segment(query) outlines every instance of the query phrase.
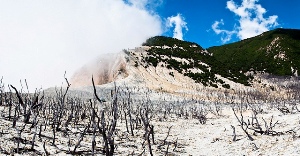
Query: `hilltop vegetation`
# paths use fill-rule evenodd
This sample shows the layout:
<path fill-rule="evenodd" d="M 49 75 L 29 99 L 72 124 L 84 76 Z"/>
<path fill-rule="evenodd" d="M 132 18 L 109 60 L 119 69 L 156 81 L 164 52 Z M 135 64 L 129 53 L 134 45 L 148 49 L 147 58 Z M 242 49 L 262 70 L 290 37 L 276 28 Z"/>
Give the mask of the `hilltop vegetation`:
<path fill-rule="evenodd" d="M 255 37 L 243 40 L 238 42 L 216 47 L 211 47 L 206 50 L 196 43 L 184 41 L 168 37 L 160 36 L 150 38 L 142 45 L 151 47 L 148 51 L 148 56 L 143 60 L 156 67 L 159 65 L 164 66 L 170 69 L 174 69 L 180 73 L 193 79 L 198 83 L 202 83 L 203 85 L 217 87 L 221 85 L 225 88 L 230 88 L 230 86 L 220 79 L 215 76 L 218 75 L 240 84 L 250 85 L 253 77 L 249 72 L 255 73 L 258 72 L 264 72 L 278 76 L 297 76 L 300 68 L 300 30 L 290 29 L 275 29 Z"/>
<path fill-rule="evenodd" d="M 197 83 L 201 83 L 206 86 L 210 86 L 217 87 L 220 85 L 225 88 L 230 88 L 230 85 L 225 83 L 222 79 L 217 78 L 216 75 L 220 75 L 231 80 L 245 85 L 249 85 L 250 77 L 240 73 L 238 70 L 231 69 L 225 64 L 219 61 L 210 53 L 197 44 L 192 42 L 183 41 L 173 38 L 160 36 L 156 36 L 148 39 L 142 46 L 148 46 L 152 47 L 148 51 L 148 56 L 144 59 L 151 64 L 156 67 L 160 62 L 162 66 L 165 66 L 170 69 L 174 69 L 180 73 L 193 79 Z"/>
<path fill-rule="evenodd" d="M 300 67 L 300 30 L 290 29 L 275 29 L 275 30 L 267 32 L 255 37 L 243 40 L 239 42 L 234 43 L 216 47 L 212 47 L 207 50 L 212 53 L 217 60 L 227 65 L 232 69 L 241 71 L 244 73 L 248 71 L 263 71 L 274 75 L 283 76 L 291 76 L 296 74 Z"/>

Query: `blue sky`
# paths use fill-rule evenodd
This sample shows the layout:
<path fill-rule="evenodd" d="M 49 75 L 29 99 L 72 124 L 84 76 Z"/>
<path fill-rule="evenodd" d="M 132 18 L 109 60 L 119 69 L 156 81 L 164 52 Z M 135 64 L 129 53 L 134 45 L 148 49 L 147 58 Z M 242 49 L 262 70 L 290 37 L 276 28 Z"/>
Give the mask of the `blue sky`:
<path fill-rule="evenodd" d="M 224 25 L 219 25 L 219 28 L 222 29 L 232 31 L 239 25 L 239 19 L 241 18 L 227 8 L 227 2 L 230 0 L 164 0 L 159 8 L 158 6 L 156 12 L 164 19 L 168 17 L 173 16 L 179 13 L 183 17 L 186 24 L 188 30 L 183 29 L 183 40 L 191 41 L 196 42 L 205 48 L 212 46 L 217 46 L 222 44 L 227 43 L 238 41 L 241 39 L 235 34 L 233 34 L 230 40 L 226 42 L 221 41 L 221 37 L 226 37 L 225 33 L 217 35 L 213 30 L 212 27 L 215 21 L 219 21 L 223 19 Z M 261 5 L 266 11 L 263 15 L 264 18 L 268 18 L 270 16 L 277 16 L 276 23 L 277 21 L 277 25 L 267 26 L 269 30 L 280 27 L 287 28 L 291 28 L 300 29 L 300 18 L 299 20 L 300 0 L 258 0 L 253 4 L 257 5 Z M 167 30 L 169 31 L 163 33 L 163 35 L 172 36 L 172 29 Z M 242 0 L 232 0 L 238 6 L 242 5 Z"/>
<path fill-rule="evenodd" d="M 61 86 L 65 70 L 68 78 L 85 64 L 92 62 L 97 58 L 112 53 L 116 53 L 128 48 L 134 48 L 141 45 L 147 38 L 158 35 L 164 35 L 188 41 L 195 42 L 205 48 L 225 44 L 256 35 L 265 31 L 279 27 L 300 29 L 299 11 L 300 7 L 300 0 L 0 0 L 0 75 L 5 83 L 20 86 L 20 81 L 26 79 L 31 90 L 42 87 Z"/>

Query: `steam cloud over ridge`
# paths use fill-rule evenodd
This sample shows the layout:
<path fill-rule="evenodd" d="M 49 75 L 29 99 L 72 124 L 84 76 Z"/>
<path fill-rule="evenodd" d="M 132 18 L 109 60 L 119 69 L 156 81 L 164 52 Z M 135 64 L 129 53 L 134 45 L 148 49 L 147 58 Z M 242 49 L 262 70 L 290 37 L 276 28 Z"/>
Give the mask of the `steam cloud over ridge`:
<path fill-rule="evenodd" d="M 184 28 L 187 32 L 188 31 L 187 22 L 186 24 L 184 17 L 183 18 L 181 14 L 180 14 L 175 15 L 177 16 L 172 16 L 167 18 L 167 27 L 173 27 L 173 26 L 175 27 L 173 31 L 173 38 L 176 38 L 180 40 L 183 40 L 183 30 Z"/>
<path fill-rule="evenodd" d="M 121 0 L 91 0 L 87 1 L 81 0 L 28 0 L 24 1 L 10 0 L 9 1 L 1 0 L 0 11 L 0 77 L 4 76 L 4 82 L 18 86 L 21 80 L 27 79 L 30 90 L 41 87 L 45 88 L 53 86 L 60 86 L 63 81 L 64 72 L 67 71 L 67 76 L 70 77 L 74 71 L 86 63 L 96 58 L 99 54 L 116 52 L 139 45 L 149 37 L 162 34 L 161 19 L 151 11 L 136 5 L 131 5 Z"/>

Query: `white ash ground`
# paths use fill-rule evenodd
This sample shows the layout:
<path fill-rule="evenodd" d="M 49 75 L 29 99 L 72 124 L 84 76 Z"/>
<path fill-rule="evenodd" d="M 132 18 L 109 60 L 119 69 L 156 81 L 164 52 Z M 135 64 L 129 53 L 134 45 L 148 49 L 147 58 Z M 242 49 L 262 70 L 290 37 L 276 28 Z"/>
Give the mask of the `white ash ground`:
<path fill-rule="evenodd" d="M 162 114 L 156 116 L 150 123 L 154 125 L 155 137 L 155 144 L 152 145 L 154 155 L 164 155 L 168 149 L 168 155 L 299 155 L 300 151 L 299 147 L 300 143 L 300 119 L 299 114 L 283 114 L 275 109 L 263 108 L 264 113 L 258 115 L 259 121 L 263 118 L 268 122 L 273 115 L 273 121 L 279 121 L 274 130 L 278 132 L 284 132 L 284 134 L 276 136 L 272 136 L 256 134 L 256 135 L 251 134 L 255 141 L 250 141 L 240 127 L 230 107 L 228 106 L 223 106 L 221 116 L 216 116 L 211 113 L 207 115 L 208 119 L 206 124 L 202 125 L 197 119 L 179 117 L 175 115 L 168 116 L 165 120 Z M 115 137 L 115 141 L 117 148 L 114 155 L 149 155 L 147 148 L 141 144 L 145 144 L 143 137 L 143 128 L 140 127 L 134 131 L 135 136 L 131 136 L 126 130 L 124 121 L 118 123 L 117 130 Z M 52 147 L 52 131 L 49 126 L 42 134 L 49 137 L 36 138 L 35 152 L 25 152 L 20 155 L 44 154 L 43 143 L 46 142 L 46 150 L 52 155 L 67 155 L 69 149 L 68 144 L 68 137 L 64 136 L 62 132 L 58 132 L 56 138 L 56 145 Z M 2 116 L 0 120 L 1 130 L 0 145 L 2 154 L 6 152 L 13 153 L 12 149 L 16 147 L 16 142 L 12 139 L 18 136 L 15 128 L 12 128 L 12 122 L 5 120 Z M 83 151 L 84 154 L 91 154 L 91 135 L 89 134 L 84 137 L 80 147 L 76 151 Z M 30 125 L 27 125 L 21 137 L 29 142 L 32 140 L 34 130 L 29 130 Z M 96 138 L 97 144 L 98 155 L 101 155 L 101 150 L 103 146 L 101 139 L 103 138 L 99 134 Z M 78 139 L 80 134 L 70 136 L 71 143 L 70 150 L 74 149 L 74 146 Z M 231 125 L 236 127 L 237 141 L 233 142 L 233 133 Z M 245 120 L 251 117 L 251 111 L 248 110 L 243 112 Z M 20 148 L 26 149 L 30 149 L 31 145 L 20 143 Z M 69 124 L 68 128 L 75 133 L 80 132 Z M 25 124 L 18 121 L 17 126 L 21 126 Z M 8 109 L 1 106 L 0 111 Z M 163 147 L 164 139 L 167 139 Z M 169 137 L 167 134 L 170 127 Z M 292 134 L 287 132 L 293 130 Z"/>

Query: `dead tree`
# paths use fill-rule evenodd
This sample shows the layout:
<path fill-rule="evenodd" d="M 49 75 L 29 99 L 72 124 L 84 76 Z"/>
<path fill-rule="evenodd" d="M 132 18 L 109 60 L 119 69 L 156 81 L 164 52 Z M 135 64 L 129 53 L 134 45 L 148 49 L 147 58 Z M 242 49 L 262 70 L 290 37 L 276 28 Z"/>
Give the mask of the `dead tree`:
<path fill-rule="evenodd" d="M 127 110 L 126 106 L 127 108 L 126 103 L 123 99 L 123 104 L 122 108 L 124 115 L 125 124 L 127 133 L 129 133 L 128 123 L 127 118 Z M 122 119 L 121 118 L 121 120 L 122 120 Z"/>
<path fill-rule="evenodd" d="M 73 153 L 71 154 L 76 154 L 76 150 L 80 145 L 80 144 L 83 139 L 83 138 L 86 134 L 86 132 L 89 127 L 89 126 L 88 124 L 82 132 L 81 130 L 80 136 L 76 144 L 75 145 L 74 150 L 73 148 Z"/>
<path fill-rule="evenodd" d="M 37 130 L 38 126 L 35 126 L 35 129 L 34 134 L 32 138 L 31 146 L 31 150 L 34 150 L 35 142 L 36 137 L 37 133 Z M 37 120 L 37 122 L 36 125 L 38 122 Z"/>
<path fill-rule="evenodd" d="M 280 134 L 272 129 L 276 126 L 277 123 L 278 125 L 278 121 L 277 120 L 274 124 L 273 121 L 273 115 L 270 120 L 269 125 L 264 118 L 262 118 L 265 124 L 265 130 L 264 134 L 269 135 L 275 135 Z"/>
<path fill-rule="evenodd" d="M 287 108 L 284 104 L 283 106 L 278 106 L 277 109 L 282 113 L 285 115 L 290 113 L 290 110 L 288 108 L 288 106 Z"/>
<path fill-rule="evenodd" d="M 207 117 L 206 117 L 208 113 L 209 112 L 205 111 L 202 107 L 200 111 L 196 111 L 194 115 L 193 116 L 199 120 L 200 124 L 203 124 L 201 125 L 206 124 L 207 120 Z"/>
<path fill-rule="evenodd" d="M 149 150 L 150 155 L 153 156 L 151 144 L 150 137 L 151 134 L 153 139 L 154 137 L 153 125 L 150 124 L 150 119 L 151 119 L 149 106 L 148 105 L 146 106 L 145 107 L 140 109 L 140 114 L 142 122 L 144 126 L 144 138 L 147 142 Z"/>
<path fill-rule="evenodd" d="M 277 135 L 282 134 L 282 132 L 278 132 L 273 130 L 273 127 L 274 129 L 277 123 L 278 125 L 278 121 L 277 120 L 274 124 L 273 119 L 273 115 L 271 118 L 269 122 L 269 124 L 263 117 L 262 119 L 264 123 L 264 129 L 261 123 L 260 122 L 257 117 L 258 113 L 255 109 L 252 109 L 251 126 L 253 126 L 248 128 L 254 131 L 254 133 L 258 133 L 262 135 Z"/>
<path fill-rule="evenodd" d="M 132 111 L 131 100 L 131 92 L 129 92 L 128 95 L 127 108 L 127 112 L 129 119 L 129 123 L 131 135 L 134 136 L 133 129 L 133 123 L 132 114 L 131 109 Z"/>
<path fill-rule="evenodd" d="M 90 98 L 91 110 L 91 121 L 93 130 L 92 139 L 92 155 L 96 154 L 95 153 L 96 143 L 96 139 L 95 141 L 96 137 L 96 131 L 97 127 L 96 120 L 96 113 L 95 109 L 92 104 L 92 100 Z"/>
<path fill-rule="evenodd" d="M 242 113 L 242 110 L 240 110 L 240 117 L 238 117 L 237 113 L 236 115 L 236 111 L 233 107 L 232 109 L 233 111 L 235 116 L 238 121 L 240 125 L 240 126 L 244 132 L 247 136 L 250 141 L 253 141 L 254 140 L 250 134 L 249 134 L 247 130 L 248 130 L 249 126 L 244 120 L 244 117 Z"/>
<path fill-rule="evenodd" d="M 231 127 L 233 130 L 233 141 L 235 142 L 237 140 L 236 137 L 236 131 L 234 126 L 232 124 Z"/>
<path fill-rule="evenodd" d="M 16 138 L 17 145 L 16 152 L 19 153 L 20 147 L 20 143 L 22 139 L 22 134 L 26 126 L 26 124 L 25 124 L 19 128 L 15 127 L 17 128 L 15 128 L 18 134 L 18 138 L 17 136 Z"/>
<path fill-rule="evenodd" d="M 60 131 L 60 128 L 62 121 L 63 116 L 66 108 L 65 109 L 66 105 L 66 96 L 71 85 L 68 81 L 68 80 L 65 76 L 64 74 L 64 77 L 67 84 L 67 86 L 65 91 L 63 94 L 63 90 L 61 86 L 60 92 L 56 91 L 57 96 L 58 100 L 55 116 L 54 120 L 56 123 L 56 131 Z"/>
<path fill-rule="evenodd" d="M 98 118 L 98 127 L 99 131 L 102 135 L 105 146 L 104 148 L 106 156 L 112 156 L 114 153 L 115 148 L 114 139 L 114 135 L 117 123 L 118 117 L 118 93 L 117 88 L 115 83 L 114 91 L 111 108 L 111 112 L 107 114 L 109 115 L 110 113 L 111 117 L 110 121 L 107 122 L 105 116 L 105 110 L 102 110 L 101 115 L 101 120 L 96 114 L 94 115 Z M 96 89 L 93 78 L 92 76 L 92 81 L 94 92 L 95 98 L 99 101 L 97 102 L 103 103 L 103 101 L 98 97 Z M 101 126 L 99 123 L 99 122 L 101 122 Z"/>
<path fill-rule="evenodd" d="M 167 140 L 170 134 L 171 128 L 174 126 L 170 126 L 168 129 L 167 135 L 163 141 L 163 147 L 167 142 Z"/>
<path fill-rule="evenodd" d="M 264 133 L 257 117 L 258 113 L 255 109 L 252 109 L 251 125 L 253 127 L 249 128 L 253 130 L 257 133 L 262 134 Z"/>
<path fill-rule="evenodd" d="M 46 142 L 43 142 L 43 148 L 46 156 L 50 155 L 50 154 L 46 149 L 46 145 L 45 147 Z"/>
<path fill-rule="evenodd" d="M 213 101 L 213 106 L 210 105 L 209 107 L 209 111 L 216 116 L 221 116 L 221 110 L 222 110 L 221 106 L 220 101 L 215 101 L 214 103 Z M 218 99 L 219 100 L 221 100 L 219 96 Z"/>
<path fill-rule="evenodd" d="M 29 123 L 30 118 L 31 114 L 31 111 L 27 111 L 27 105 L 28 104 L 24 103 L 23 98 L 22 98 L 20 93 L 18 91 L 14 86 L 10 85 L 11 89 L 12 87 L 16 93 L 17 99 L 18 97 L 19 105 L 21 105 L 23 109 L 23 115 L 24 117 L 23 122 L 25 123 Z"/>

